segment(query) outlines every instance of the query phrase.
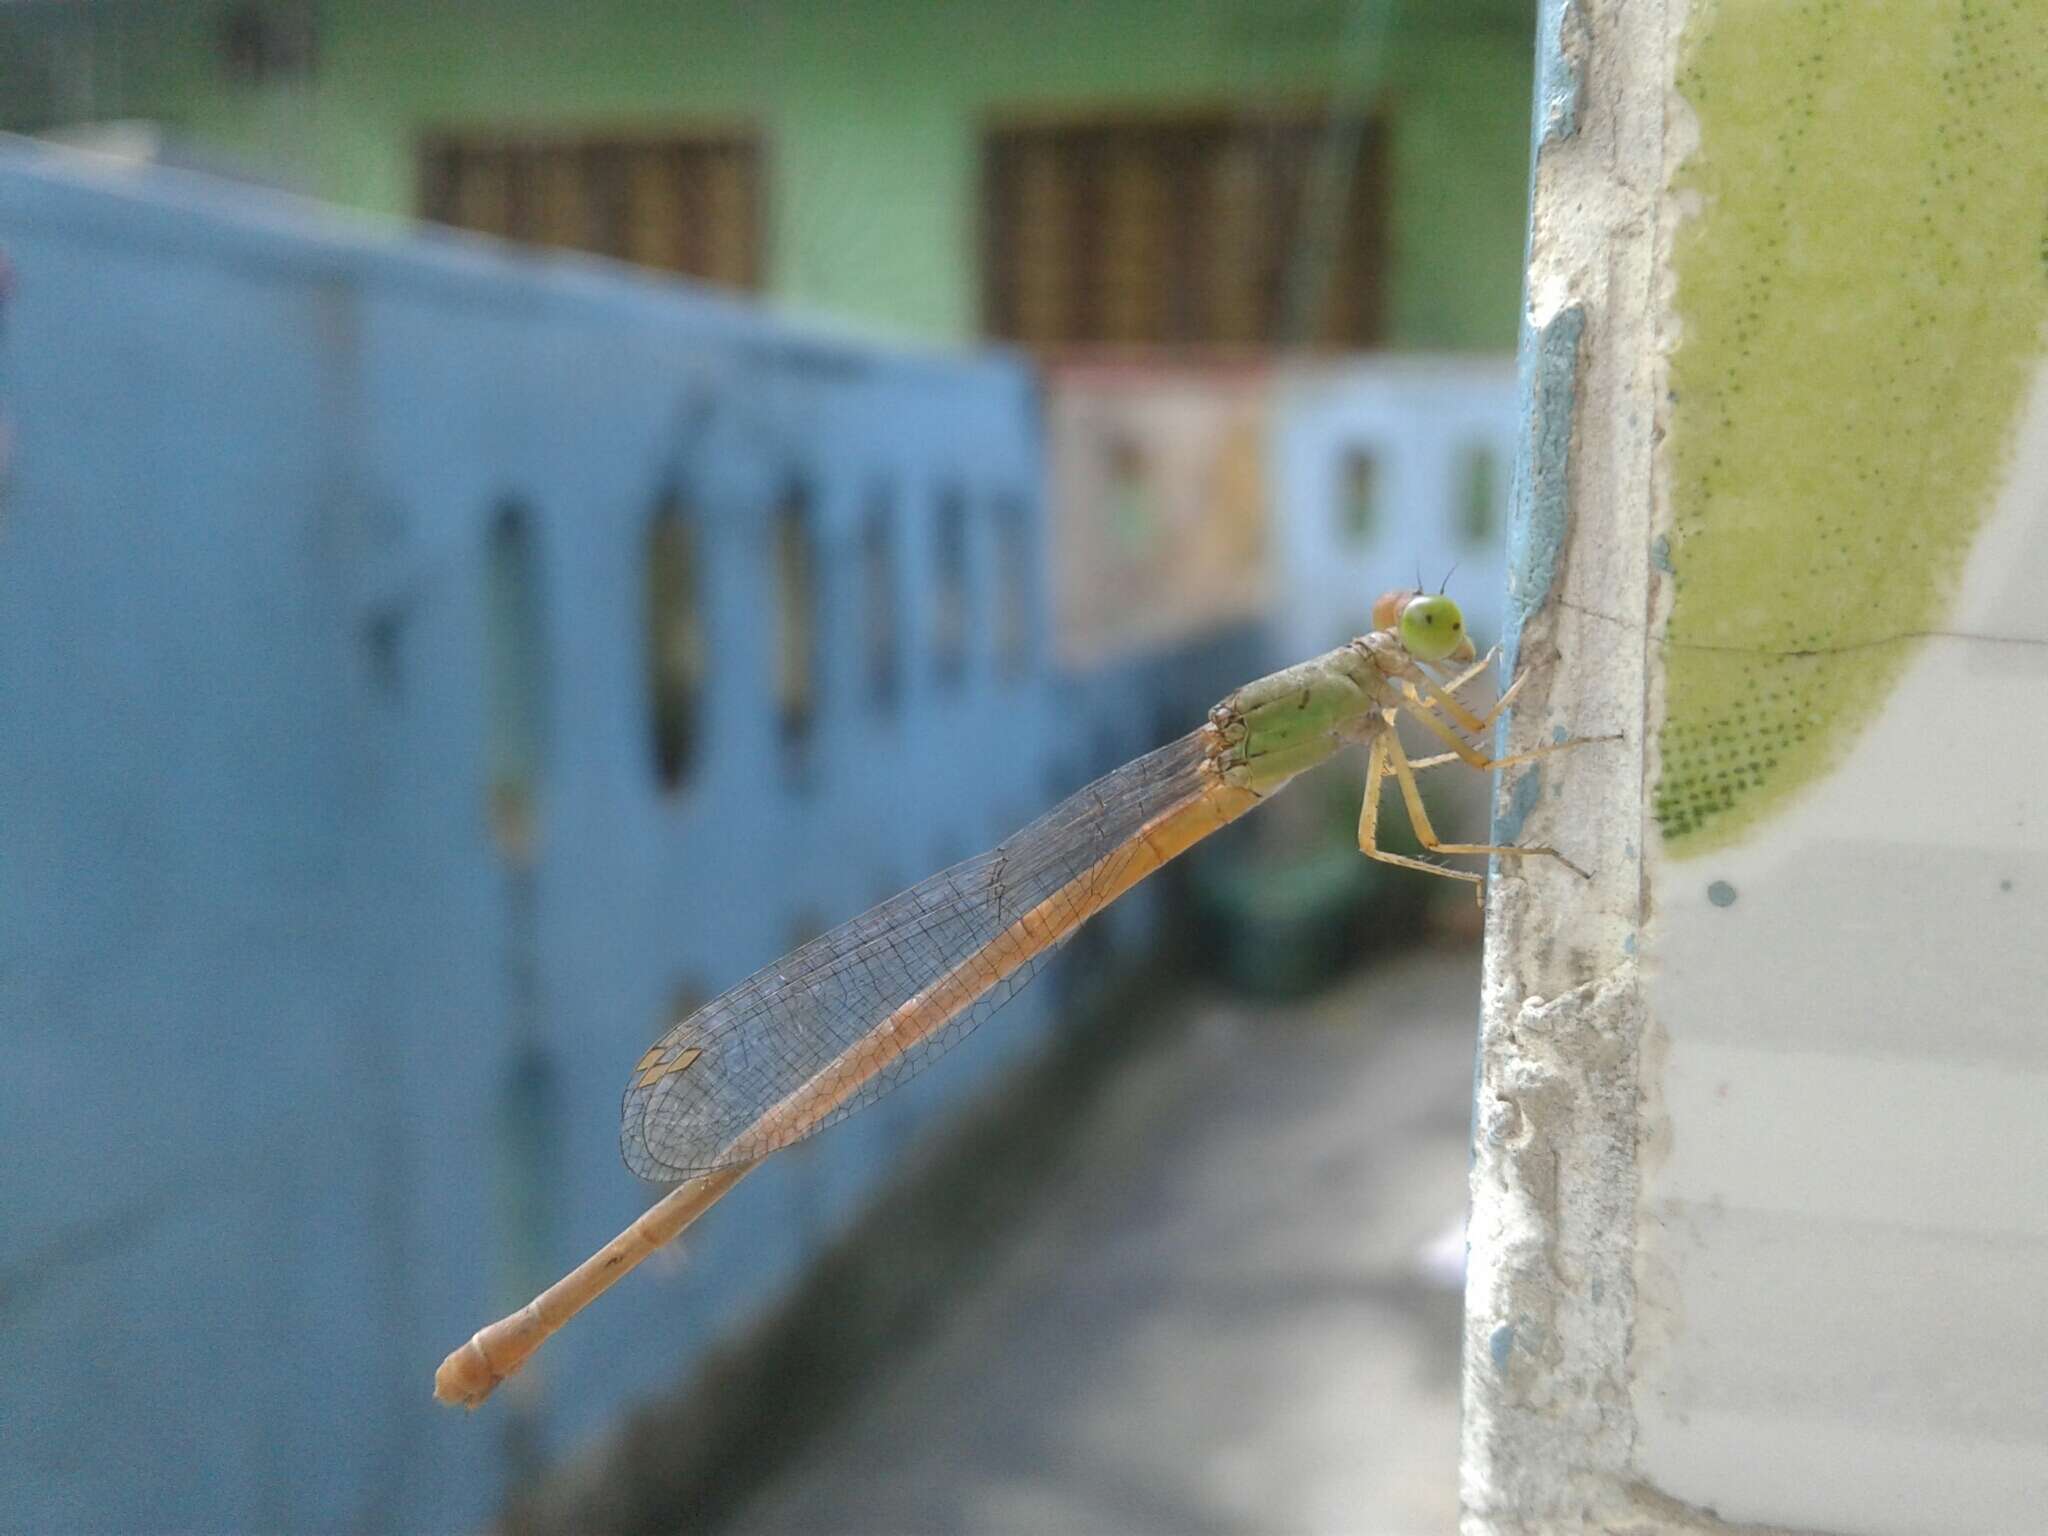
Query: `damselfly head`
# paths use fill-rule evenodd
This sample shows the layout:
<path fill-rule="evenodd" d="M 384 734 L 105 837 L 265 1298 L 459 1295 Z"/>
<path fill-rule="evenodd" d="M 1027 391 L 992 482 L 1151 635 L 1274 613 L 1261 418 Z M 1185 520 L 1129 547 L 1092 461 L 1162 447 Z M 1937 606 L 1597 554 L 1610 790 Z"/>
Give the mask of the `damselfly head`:
<path fill-rule="evenodd" d="M 1394 628 L 1403 646 L 1417 661 L 1469 660 L 1475 653 L 1458 604 L 1444 594 L 1406 594 L 1407 600 L 1400 606 Z"/>

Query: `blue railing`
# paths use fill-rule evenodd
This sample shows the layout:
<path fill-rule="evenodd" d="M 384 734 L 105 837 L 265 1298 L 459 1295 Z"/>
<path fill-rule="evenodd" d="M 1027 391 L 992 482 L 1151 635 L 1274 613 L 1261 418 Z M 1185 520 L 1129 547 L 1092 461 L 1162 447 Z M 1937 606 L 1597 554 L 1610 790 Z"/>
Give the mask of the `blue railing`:
<path fill-rule="evenodd" d="M 0 154 L 0 235 L 13 275 L 0 326 L 0 409 L 10 453 L 0 491 L 0 1226 L 0 1523 L 27 1528 L 448 1528 L 485 1515 L 505 1482 L 505 1423 L 559 1450 L 679 1372 L 715 1336 L 779 1289 L 942 1103 L 1033 1037 L 1047 998 L 1021 1000 L 982 1042 L 741 1187 L 680 1256 L 608 1296 L 481 1417 L 451 1416 L 428 1398 L 442 1352 L 616 1232 L 649 1197 L 619 1166 L 612 1111 L 630 1064 L 679 1009 L 1035 813 L 1085 765 L 1051 717 L 1037 416 L 1028 372 L 1002 357 L 919 357 L 833 339 L 668 282 L 466 242 L 356 239 L 287 205 L 173 173 L 94 173 L 18 148 Z"/>

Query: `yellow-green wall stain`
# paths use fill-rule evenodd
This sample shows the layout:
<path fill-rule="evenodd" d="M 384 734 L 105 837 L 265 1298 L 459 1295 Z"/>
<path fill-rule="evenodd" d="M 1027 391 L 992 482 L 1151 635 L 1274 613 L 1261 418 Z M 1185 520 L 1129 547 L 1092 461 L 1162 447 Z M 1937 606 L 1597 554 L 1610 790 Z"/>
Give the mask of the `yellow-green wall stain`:
<path fill-rule="evenodd" d="M 1878 7 L 1847 0 L 1702 0 L 1689 24 L 1677 83 L 1700 121 L 1700 145 L 1677 179 L 1701 204 L 1680 229 L 1674 253 L 1681 341 L 1672 359 L 1670 580 L 1675 590 L 1666 637 L 1667 690 L 1655 811 L 1670 852 L 1687 857 L 1731 844 L 1831 766 L 1883 704 L 1923 633 L 1940 629 L 1969 547 L 1992 504 L 2048 314 L 2048 26 L 2041 0 L 1957 0 Z"/>

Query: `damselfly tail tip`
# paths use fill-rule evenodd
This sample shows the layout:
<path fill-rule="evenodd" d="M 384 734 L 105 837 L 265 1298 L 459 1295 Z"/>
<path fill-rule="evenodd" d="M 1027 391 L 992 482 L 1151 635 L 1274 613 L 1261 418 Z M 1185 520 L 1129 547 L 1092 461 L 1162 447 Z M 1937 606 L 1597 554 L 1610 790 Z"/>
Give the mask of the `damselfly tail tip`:
<path fill-rule="evenodd" d="M 489 1396 L 499 1379 L 473 1337 L 446 1357 L 435 1374 L 435 1397 L 442 1404 L 473 1410 Z"/>

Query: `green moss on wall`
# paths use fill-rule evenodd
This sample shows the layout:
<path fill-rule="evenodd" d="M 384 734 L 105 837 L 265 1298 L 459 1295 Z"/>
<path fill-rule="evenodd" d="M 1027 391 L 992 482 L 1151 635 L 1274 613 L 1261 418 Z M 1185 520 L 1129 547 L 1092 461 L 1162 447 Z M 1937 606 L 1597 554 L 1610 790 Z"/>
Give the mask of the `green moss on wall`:
<path fill-rule="evenodd" d="M 1874 8 L 1849 0 L 1703 0 L 1689 28 L 1678 85 L 1700 121 L 1700 150 L 1680 172 L 1680 189 L 1702 200 L 1675 248 L 1681 342 L 1673 358 L 1671 570 L 1676 593 L 1666 636 L 1667 688 L 1655 813 L 1673 854 L 1701 854 L 1736 840 L 1836 760 L 1883 703 L 1923 634 L 1940 627 L 1970 545 L 1990 507 L 2048 314 L 2048 66 L 2038 0 L 1956 0 Z"/>

